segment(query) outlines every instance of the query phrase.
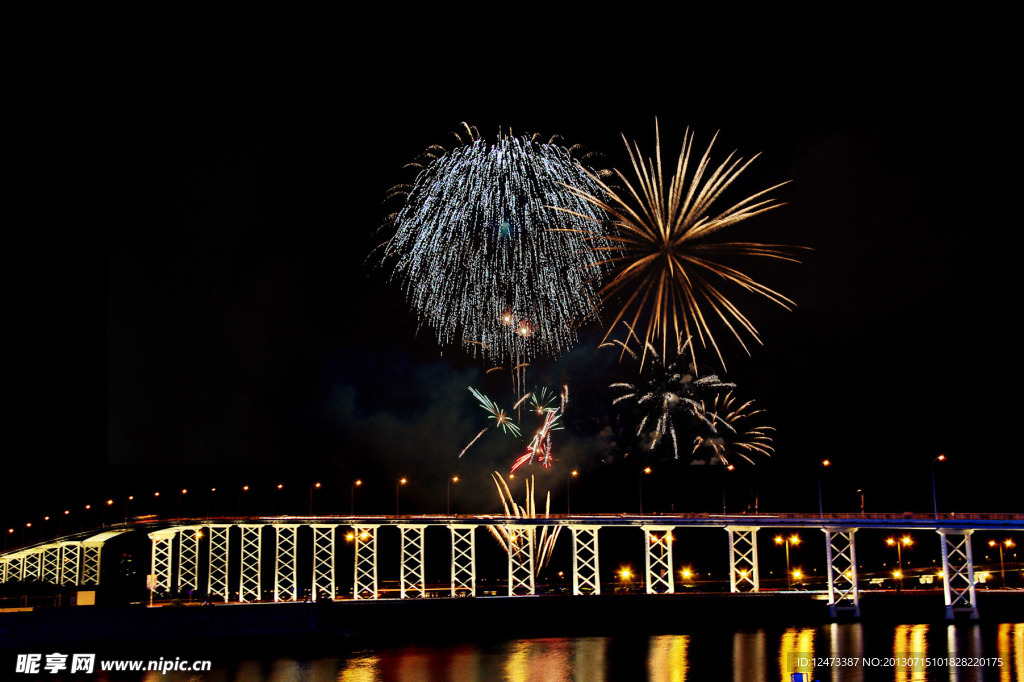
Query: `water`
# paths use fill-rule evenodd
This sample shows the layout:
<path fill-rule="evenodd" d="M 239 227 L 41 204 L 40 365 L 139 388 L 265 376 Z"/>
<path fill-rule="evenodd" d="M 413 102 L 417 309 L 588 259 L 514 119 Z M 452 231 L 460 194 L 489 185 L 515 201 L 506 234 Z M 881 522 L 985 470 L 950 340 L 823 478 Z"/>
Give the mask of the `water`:
<path fill-rule="evenodd" d="M 244 644 L 228 650 L 212 645 L 199 651 L 160 652 L 168 660 L 207 657 L 213 665 L 207 673 L 101 673 L 78 678 L 46 675 L 50 679 L 250 682 L 342 681 L 347 682 L 463 680 L 471 682 L 541 682 L 623 680 L 663 680 L 675 682 L 793 680 L 793 673 L 805 673 L 807 680 L 851 681 L 874 680 L 967 682 L 977 680 L 1024 681 L 1024 623 L 959 623 L 953 624 L 890 625 L 850 623 L 800 627 L 769 627 L 746 630 L 708 626 L 683 634 L 502 640 L 499 635 L 473 642 L 434 644 L 382 645 L 349 650 L 345 641 L 301 653 L 267 650 L 246 652 Z M 814 665 L 814 660 L 834 657 L 836 666 Z M 500 628 L 499 624 L 481 623 L 481 631 Z M 960 665 L 940 665 L 952 656 Z M 130 656 L 124 651 L 97 656 Z"/>

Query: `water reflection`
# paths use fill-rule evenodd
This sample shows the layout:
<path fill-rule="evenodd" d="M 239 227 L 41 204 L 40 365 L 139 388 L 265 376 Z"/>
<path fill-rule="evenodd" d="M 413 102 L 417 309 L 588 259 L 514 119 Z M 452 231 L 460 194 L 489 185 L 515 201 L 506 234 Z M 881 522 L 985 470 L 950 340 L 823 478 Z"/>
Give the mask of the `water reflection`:
<path fill-rule="evenodd" d="M 790 680 L 794 673 L 807 673 L 807 679 L 811 679 L 813 669 L 815 628 L 787 628 L 783 633 L 780 640 L 778 663 L 782 680 Z"/>
<path fill-rule="evenodd" d="M 841 659 L 855 659 L 859 660 L 865 655 L 864 644 L 864 631 L 861 623 L 852 623 L 846 624 L 832 623 L 827 626 L 828 630 L 830 647 L 829 656 Z M 864 668 L 860 666 L 832 666 L 830 676 L 831 682 L 863 682 L 865 678 Z M 818 674 L 820 679 L 829 679 L 820 669 Z"/>
<path fill-rule="evenodd" d="M 893 640 L 893 655 L 895 659 L 895 681 L 900 682 L 919 682 L 927 679 L 925 663 L 924 659 L 928 656 L 927 649 L 927 635 L 929 626 L 925 624 L 901 625 L 896 627 Z"/>
<path fill-rule="evenodd" d="M 685 682 L 689 671 L 688 658 L 688 649 L 690 637 L 685 635 L 652 636 L 650 645 L 647 666 L 649 679 L 673 682 Z"/>
<path fill-rule="evenodd" d="M 890 625 L 835 622 L 814 627 L 769 627 L 747 630 L 711 626 L 693 629 L 687 634 L 648 636 L 640 634 L 605 637 L 560 638 L 381 647 L 358 651 L 327 651 L 310 658 L 271 651 L 253 658 L 251 652 L 238 651 L 233 658 L 229 650 L 210 656 L 214 669 L 208 673 L 142 673 L 112 676 L 97 670 L 97 680 L 247 682 L 332 682 L 454 680 L 471 682 L 583 680 L 587 682 L 626 679 L 686 682 L 729 679 L 739 682 L 779 679 L 789 682 L 796 672 L 809 680 L 852 682 L 880 679 L 968 682 L 975 680 L 1024 681 L 1024 623 L 993 624 L 962 622 L 938 625 Z M 940 659 L 1001 659 L 1002 666 L 905 665 L 865 664 L 870 660 L 927 658 Z M 858 665 L 812 667 L 814 657 L 859 661 Z"/>
<path fill-rule="evenodd" d="M 763 630 L 758 630 L 754 632 L 735 632 L 733 636 L 732 651 L 732 660 L 733 682 L 739 682 L 767 679 L 767 660 L 766 648 L 767 636 Z"/>
<path fill-rule="evenodd" d="M 1003 660 L 1003 665 L 1000 669 L 1000 682 L 1008 682 L 1012 680 L 1024 680 L 1024 623 L 1013 624 L 1003 623 L 998 626 L 996 639 L 997 655 Z"/>

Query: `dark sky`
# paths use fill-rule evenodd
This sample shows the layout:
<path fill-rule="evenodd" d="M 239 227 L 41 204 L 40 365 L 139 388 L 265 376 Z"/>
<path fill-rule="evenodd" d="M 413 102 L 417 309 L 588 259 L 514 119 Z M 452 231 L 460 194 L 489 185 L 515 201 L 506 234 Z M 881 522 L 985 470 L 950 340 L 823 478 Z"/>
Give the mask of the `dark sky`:
<path fill-rule="evenodd" d="M 940 452 L 950 456 L 938 473 L 940 507 L 1022 512 L 1014 471 L 1019 373 L 1012 327 L 1019 306 L 1014 246 L 1020 150 L 1019 109 L 1008 92 L 979 85 L 846 84 L 807 79 L 665 88 L 653 76 L 563 84 L 473 78 L 440 81 L 390 73 L 387 89 L 369 72 L 339 85 L 185 87 L 137 84 L 111 89 L 94 101 L 106 163 L 96 168 L 105 238 L 106 325 L 64 331 L 71 346 L 84 336 L 106 339 L 105 371 L 46 392 L 59 411 L 77 412 L 55 455 L 29 459 L 27 481 L 49 481 L 6 499 L 0 516 L 11 525 L 64 506 L 176 489 L 218 487 L 214 510 L 233 511 L 242 482 L 263 489 L 261 505 L 304 511 L 310 482 L 324 481 L 318 509 L 344 511 L 353 478 L 365 478 L 364 511 L 393 512 L 397 477 L 411 479 L 402 493 L 403 511 L 443 512 L 446 475 L 464 477 L 454 505 L 459 512 L 496 511 L 488 473 L 507 470 L 515 450 L 491 433 L 458 461 L 457 454 L 484 422 L 465 386 L 480 386 L 499 398 L 507 386 L 482 377 L 483 364 L 420 333 L 397 286 L 367 260 L 388 187 L 412 178 L 401 166 L 466 120 L 492 138 L 498 127 L 560 135 L 605 153 L 609 167 L 627 164 L 620 133 L 652 150 L 655 116 L 660 122 L 664 152 L 674 158 L 687 125 L 702 146 L 719 130 L 717 153 L 763 154 L 744 176 L 747 191 L 791 179 L 777 195 L 788 205 L 749 224 L 743 237 L 809 247 L 801 264 L 750 268 L 799 304 L 791 313 L 760 300 L 740 298 L 765 340 L 749 357 L 723 336 L 729 379 L 762 407 L 777 432 L 774 460 L 739 473 L 729 490 L 741 507 L 757 489 L 762 510 L 816 509 L 815 464 L 826 456 L 836 464 L 825 476 L 826 508 L 855 511 L 855 489 L 865 489 L 869 510 L 931 510 L 929 463 Z M 577 399 L 555 446 L 562 459 L 550 472 L 537 471 L 541 489 L 564 501 L 566 469 L 577 466 L 585 475 L 573 488 L 573 505 L 598 511 L 634 511 L 637 463 L 597 433 L 614 414 L 607 385 L 631 369 L 595 347 L 595 326 L 569 355 L 531 368 L 528 383 L 569 384 Z M 650 505 L 715 512 L 718 471 L 667 464 L 651 482 Z M 103 367 L 96 353 L 73 352 L 63 361 Z M 275 501 L 268 490 L 279 481 L 288 487 Z M 99 281 L 98 267 L 88 266 L 87 282 Z"/>

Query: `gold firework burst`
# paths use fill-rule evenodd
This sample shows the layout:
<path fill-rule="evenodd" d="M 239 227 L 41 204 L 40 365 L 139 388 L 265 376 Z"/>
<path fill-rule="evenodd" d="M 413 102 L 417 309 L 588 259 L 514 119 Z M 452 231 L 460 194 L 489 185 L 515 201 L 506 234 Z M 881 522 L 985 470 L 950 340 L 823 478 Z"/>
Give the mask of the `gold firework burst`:
<path fill-rule="evenodd" d="M 733 152 L 715 169 L 709 163 L 714 138 L 688 178 L 693 161 L 693 134 L 687 130 L 675 170 L 666 189 L 665 172 L 662 165 L 660 135 L 656 121 L 655 159 L 643 159 L 638 145 L 623 138 L 637 179 L 632 184 L 620 171 L 615 171 L 624 188 L 617 190 L 595 178 L 608 196 L 606 200 L 574 189 L 569 189 L 611 216 L 611 235 L 602 230 L 600 238 L 613 243 L 592 247 L 592 268 L 612 267 L 612 278 L 599 292 L 602 304 L 620 296 L 625 300 L 608 329 L 605 341 L 619 322 L 627 322 L 632 329 L 645 329 L 641 345 L 646 349 L 650 341 L 661 348 L 663 358 L 670 340 L 692 337 L 713 348 L 724 368 L 725 363 L 710 325 L 716 318 L 726 325 L 749 355 L 743 332 L 761 344 L 757 329 L 720 287 L 727 283 L 760 295 L 788 309 L 795 304 L 785 296 L 720 261 L 721 257 L 752 256 L 798 262 L 790 253 L 791 247 L 760 243 L 719 241 L 715 238 L 722 229 L 783 205 L 766 195 L 787 183 L 777 184 L 748 197 L 719 212 L 714 204 L 728 187 L 747 169 L 758 155 L 746 161 Z"/>

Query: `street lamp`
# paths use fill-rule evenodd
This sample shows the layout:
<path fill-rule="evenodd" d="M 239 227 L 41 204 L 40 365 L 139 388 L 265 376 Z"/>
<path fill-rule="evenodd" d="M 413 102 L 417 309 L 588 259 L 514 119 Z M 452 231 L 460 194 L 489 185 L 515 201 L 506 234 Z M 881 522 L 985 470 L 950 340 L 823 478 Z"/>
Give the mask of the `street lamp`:
<path fill-rule="evenodd" d="M 355 488 L 362 486 L 362 481 L 357 479 L 353 482 L 351 486 L 350 497 L 350 516 L 354 516 L 354 502 Z"/>
<path fill-rule="evenodd" d="M 237 500 L 236 515 L 241 517 L 241 508 L 242 498 L 242 494 L 249 491 L 249 485 L 243 485 L 240 489 L 238 493 Z"/>
<path fill-rule="evenodd" d="M 644 475 L 650 475 L 652 471 L 650 467 L 645 467 L 641 472 L 638 477 L 639 497 L 639 512 L 640 516 L 643 516 L 643 503 L 642 499 L 643 487 L 643 483 L 642 483 Z"/>
<path fill-rule="evenodd" d="M 860 513 L 863 515 L 865 511 L 864 493 L 863 489 L 859 489 L 856 491 L 860 497 Z"/>
<path fill-rule="evenodd" d="M 403 477 L 396 483 L 396 490 L 395 494 L 396 502 L 396 517 L 400 516 L 399 511 L 399 492 L 401 487 L 407 483 L 407 479 Z"/>
<path fill-rule="evenodd" d="M 280 483 L 276 485 L 274 492 L 272 490 L 272 507 L 271 512 L 273 516 L 276 512 L 277 493 L 283 489 L 284 485 Z"/>
<path fill-rule="evenodd" d="M 570 484 L 573 478 L 578 476 L 578 470 L 572 470 L 567 476 L 567 516 L 570 512 L 571 494 L 571 486 Z"/>
<path fill-rule="evenodd" d="M 450 508 L 451 488 L 452 483 L 458 483 L 459 481 L 458 476 L 454 476 L 448 479 L 447 486 L 447 508 L 446 506 L 447 515 L 450 516 L 451 514 Z"/>
<path fill-rule="evenodd" d="M 886 543 L 890 546 L 894 546 L 897 548 L 898 558 L 898 571 L 894 575 L 899 581 L 899 589 L 902 589 L 903 582 L 902 581 L 902 546 L 910 546 L 914 543 L 912 539 L 908 534 L 899 540 L 890 537 L 886 539 Z"/>
<path fill-rule="evenodd" d="M 797 546 L 800 544 L 801 540 L 797 534 L 794 534 L 789 537 L 785 538 L 781 536 L 776 536 L 774 540 L 776 545 L 785 545 L 787 585 L 788 589 L 792 587 L 792 575 L 790 567 L 790 554 L 789 549 L 791 544 Z"/>
<path fill-rule="evenodd" d="M 124 516 L 124 525 L 127 526 L 128 508 L 128 503 L 134 501 L 134 497 L 130 495 L 125 497 L 123 506 Z M 65 511 L 65 515 L 69 512 Z"/>
<path fill-rule="evenodd" d="M 105 518 L 106 508 L 114 505 L 113 499 L 107 499 L 104 505 L 101 509 L 101 528 L 105 527 Z"/>
<path fill-rule="evenodd" d="M 721 483 L 722 501 L 722 513 L 726 514 L 726 476 L 727 472 L 735 471 L 735 466 L 730 464 L 722 469 Z"/>
<path fill-rule="evenodd" d="M 1008 548 L 1014 547 L 1015 545 L 1011 539 L 1006 539 L 1004 543 L 999 543 L 993 540 L 988 541 L 989 546 L 992 547 L 998 546 L 999 550 L 1001 571 L 1001 584 L 1004 590 L 1006 589 L 1005 570 L 1003 549 L 1004 545 Z"/>
<path fill-rule="evenodd" d="M 937 499 L 936 493 L 935 470 L 935 466 L 936 462 L 941 462 L 946 460 L 945 454 L 941 454 L 931 460 L 931 474 L 933 498 L 934 515 L 936 519 L 938 518 Z"/>
<path fill-rule="evenodd" d="M 309 515 L 312 516 L 313 514 L 313 495 L 314 489 L 318 489 L 322 486 L 320 482 L 317 482 L 309 488 Z"/>
<path fill-rule="evenodd" d="M 176 508 L 176 516 L 180 518 L 180 514 L 181 500 L 182 496 L 188 493 L 188 489 L 182 489 L 179 493 L 177 497 Z"/>
<path fill-rule="evenodd" d="M 211 487 L 208 492 L 206 498 L 206 502 L 205 515 L 208 519 L 210 517 L 210 513 L 211 507 L 210 500 L 212 496 L 216 493 L 216 487 Z"/>
<path fill-rule="evenodd" d="M 819 507 L 819 517 L 823 517 L 823 502 L 822 493 L 821 476 L 823 469 L 827 468 L 831 466 L 831 460 L 825 459 L 818 465 L 817 472 L 818 485 Z"/>

